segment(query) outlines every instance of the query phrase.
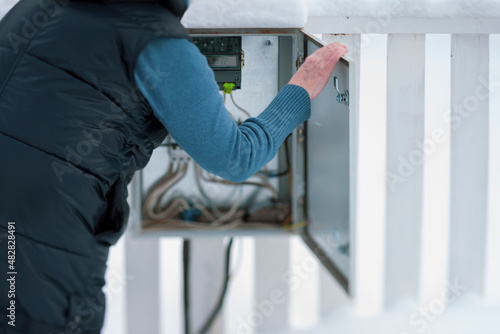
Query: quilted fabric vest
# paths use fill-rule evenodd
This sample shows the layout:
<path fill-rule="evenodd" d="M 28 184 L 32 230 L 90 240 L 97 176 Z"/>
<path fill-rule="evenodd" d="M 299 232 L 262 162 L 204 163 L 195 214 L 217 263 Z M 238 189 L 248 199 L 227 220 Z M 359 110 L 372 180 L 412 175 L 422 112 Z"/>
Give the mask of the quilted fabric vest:
<path fill-rule="evenodd" d="M 115 243 L 123 233 L 128 219 L 127 186 L 135 172 L 146 165 L 153 151 L 165 138 L 167 131 L 154 116 L 152 109 L 139 90 L 134 79 L 134 69 L 137 57 L 148 42 L 159 37 L 189 38 L 178 17 L 154 0 L 69 1 L 65 0 L 21 0 L 0 22 L 0 251 L 2 255 L 0 273 L 0 332 L 25 333 L 98 333 L 103 324 L 105 300 L 102 290 L 109 246 Z M 7 249 L 13 239 L 10 234 L 15 236 L 15 260 L 12 271 L 7 266 Z M 7 323 L 13 319 L 7 316 L 13 299 L 15 304 L 15 328 Z M 7 293 L 14 285 L 15 298 L 9 298 Z M 7 272 L 16 272 L 13 286 L 11 276 Z"/>

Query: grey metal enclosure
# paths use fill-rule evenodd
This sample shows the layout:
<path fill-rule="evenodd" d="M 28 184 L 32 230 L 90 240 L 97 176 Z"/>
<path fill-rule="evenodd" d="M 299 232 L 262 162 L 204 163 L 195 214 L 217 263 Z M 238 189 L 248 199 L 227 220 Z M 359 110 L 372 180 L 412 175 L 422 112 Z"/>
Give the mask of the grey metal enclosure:
<path fill-rule="evenodd" d="M 329 271 L 348 292 L 351 261 L 349 250 L 355 240 L 350 232 L 351 180 L 351 165 L 349 100 L 358 97 L 349 95 L 350 76 L 348 59 L 341 58 L 325 90 L 311 102 L 311 118 L 295 130 L 287 139 L 274 159 L 261 171 L 245 183 L 231 184 L 202 170 L 182 150 L 172 138 L 168 138 L 154 153 L 149 164 L 134 176 L 131 187 L 132 228 L 136 236 L 152 237 L 241 236 L 299 234 Z M 226 83 L 233 83 L 235 89 L 225 104 L 236 122 L 242 122 L 247 116 L 240 109 L 246 110 L 251 117 L 256 116 L 266 107 L 302 64 L 305 58 L 323 45 L 321 41 L 299 29 L 195 29 L 190 31 L 202 52 L 209 49 L 211 44 L 223 45 L 206 54 L 221 89 Z M 167 170 L 177 175 L 177 179 L 169 184 L 156 202 L 156 208 L 169 208 L 171 214 L 151 219 L 146 210 L 150 194 L 161 186 L 167 175 Z M 228 43 L 232 43 L 231 48 L 224 48 Z"/>

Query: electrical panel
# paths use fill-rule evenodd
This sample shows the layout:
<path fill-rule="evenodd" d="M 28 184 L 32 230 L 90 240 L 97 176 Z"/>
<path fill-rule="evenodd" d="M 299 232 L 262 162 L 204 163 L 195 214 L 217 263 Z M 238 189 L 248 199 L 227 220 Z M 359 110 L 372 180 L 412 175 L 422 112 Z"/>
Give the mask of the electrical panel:
<path fill-rule="evenodd" d="M 347 291 L 352 262 L 349 252 L 353 241 L 350 231 L 351 165 L 349 99 L 357 98 L 349 95 L 350 78 L 349 61 L 343 57 L 339 62 L 327 87 L 311 104 L 311 118 L 295 130 L 285 141 L 273 160 L 245 182 L 234 184 L 203 170 L 170 137 L 154 152 L 149 164 L 135 176 L 132 182 L 132 227 L 137 235 L 164 237 L 171 236 L 191 237 L 196 236 L 276 235 L 291 234 L 300 235 L 334 277 Z M 233 83 L 239 89 L 228 93 L 223 90 L 225 104 L 232 118 L 239 123 L 262 112 L 301 65 L 306 57 L 322 46 L 322 42 L 299 29 L 195 29 L 190 31 L 196 44 L 207 59 L 222 90 L 225 83 Z M 246 79 L 244 86 L 240 85 L 242 76 Z M 243 67 L 243 49 L 245 63 Z"/>
<path fill-rule="evenodd" d="M 205 37 L 193 37 L 193 41 L 194 43 L 206 57 L 209 65 L 214 70 L 215 78 L 221 90 L 223 89 L 225 83 L 231 83 L 235 85 L 235 89 L 241 89 L 241 70 L 244 65 L 244 54 L 242 48 L 242 36 L 207 36 Z"/>

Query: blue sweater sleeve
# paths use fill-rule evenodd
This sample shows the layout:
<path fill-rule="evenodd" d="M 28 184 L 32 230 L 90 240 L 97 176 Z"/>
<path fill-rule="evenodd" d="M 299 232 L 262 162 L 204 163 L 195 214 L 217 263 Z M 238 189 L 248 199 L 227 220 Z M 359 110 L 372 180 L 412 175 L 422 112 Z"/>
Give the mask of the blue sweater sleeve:
<path fill-rule="evenodd" d="M 152 107 L 155 114 L 178 144 L 205 170 L 234 182 L 242 182 L 255 173 L 273 158 L 282 143 L 294 128 L 310 117 L 310 99 L 307 92 L 302 87 L 291 85 L 285 86 L 267 108 L 257 117 L 247 119 L 240 127 L 233 121 L 225 107 L 212 71 L 205 58 L 196 46 L 187 40 L 174 38 L 158 38 L 149 43 L 142 51 L 136 64 L 135 79 L 139 88 Z"/>

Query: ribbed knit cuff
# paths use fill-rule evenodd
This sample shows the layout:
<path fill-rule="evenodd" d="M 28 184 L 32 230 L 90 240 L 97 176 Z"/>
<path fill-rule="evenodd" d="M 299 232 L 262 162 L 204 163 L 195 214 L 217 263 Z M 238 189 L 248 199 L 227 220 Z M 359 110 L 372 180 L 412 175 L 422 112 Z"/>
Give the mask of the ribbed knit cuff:
<path fill-rule="evenodd" d="M 260 123 L 269 131 L 269 135 L 273 138 L 273 145 L 280 146 L 289 134 L 299 125 L 307 120 L 311 114 L 311 100 L 306 90 L 299 86 L 288 84 L 283 88 L 271 103 L 256 119 Z"/>

